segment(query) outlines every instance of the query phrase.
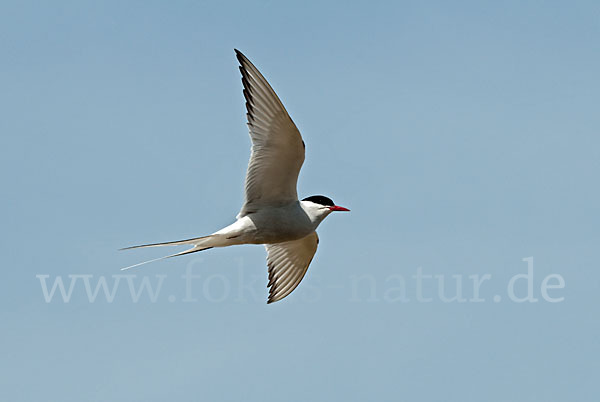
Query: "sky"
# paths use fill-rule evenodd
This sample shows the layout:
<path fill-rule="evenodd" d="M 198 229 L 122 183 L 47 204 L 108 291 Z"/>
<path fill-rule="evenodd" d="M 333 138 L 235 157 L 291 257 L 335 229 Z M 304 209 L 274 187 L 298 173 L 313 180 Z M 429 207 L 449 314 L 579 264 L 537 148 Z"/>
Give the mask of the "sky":
<path fill-rule="evenodd" d="M 7 1 L 0 3 L 0 109 L 0 141 L 2 289 L 0 293 L 0 400 L 15 401 L 333 401 L 592 401 L 597 390 L 600 325 L 598 321 L 600 165 L 600 4 L 594 1 L 318 2 Z M 287 299 L 267 306 L 267 271 L 263 246 L 238 246 L 161 261 L 124 272 L 120 268 L 179 249 L 117 250 L 125 246 L 203 236 L 233 222 L 243 202 L 243 182 L 250 150 L 241 82 L 233 48 L 243 51 L 269 80 L 302 133 L 307 155 L 297 186 L 301 198 L 321 193 L 353 211 L 330 216 L 319 228 L 320 246 L 303 282 Z"/>

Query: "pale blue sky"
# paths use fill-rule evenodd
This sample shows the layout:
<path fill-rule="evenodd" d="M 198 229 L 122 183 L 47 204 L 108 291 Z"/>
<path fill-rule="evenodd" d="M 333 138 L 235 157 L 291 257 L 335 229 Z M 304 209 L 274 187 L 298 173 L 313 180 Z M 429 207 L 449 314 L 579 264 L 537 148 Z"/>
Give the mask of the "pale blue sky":
<path fill-rule="evenodd" d="M 597 394 L 600 325 L 598 321 L 600 165 L 600 4 L 594 1 L 420 2 L 296 2 L 119 2 L 1 2 L 0 6 L 0 121 L 2 291 L 0 295 L 0 399 L 8 401 L 309 401 L 593 401 Z M 266 306 L 266 267 L 263 247 L 244 246 L 159 262 L 128 273 L 157 282 L 156 275 L 167 275 L 154 304 L 145 294 L 134 304 L 124 278 L 111 304 L 101 296 L 90 304 L 80 276 L 68 304 L 57 296 L 46 304 L 38 274 L 69 281 L 69 274 L 113 281 L 120 267 L 164 254 L 165 250 L 117 252 L 118 248 L 139 243 L 180 239 L 206 234 L 232 222 L 243 200 L 243 182 L 250 146 L 234 47 L 244 52 L 269 79 L 304 136 L 308 155 L 299 180 L 299 195 L 326 194 L 353 212 L 329 217 L 320 228 L 321 245 L 302 285 L 284 301 Z M 453 275 L 461 275 L 466 299 L 472 298 L 470 275 L 492 276 L 480 289 L 485 302 L 443 303 L 432 279 L 422 289 L 433 301 L 418 302 L 413 277 L 419 268 L 427 275 L 443 275 L 450 293 Z M 527 257 L 534 256 L 534 303 L 508 301 L 507 284 L 512 276 L 525 273 Z M 540 283 L 549 274 L 560 274 L 566 285 L 549 293 L 565 300 L 554 304 L 541 299 Z M 195 302 L 186 302 L 182 276 L 188 267 L 202 278 L 193 280 Z M 408 302 L 391 301 L 391 292 L 399 286 L 398 274 L 404 278 Z M 522 280 L 516 293 L 525 294 Z"/>

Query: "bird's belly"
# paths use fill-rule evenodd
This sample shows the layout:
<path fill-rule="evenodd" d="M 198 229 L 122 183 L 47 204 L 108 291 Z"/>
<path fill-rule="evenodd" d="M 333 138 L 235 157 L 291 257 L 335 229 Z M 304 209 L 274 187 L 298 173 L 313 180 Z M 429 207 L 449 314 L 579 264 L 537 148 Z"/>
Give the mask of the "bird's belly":
<path fill-rule="evenodd" d="M 289 241 L 297 240 L 306 236 L 312 232 L 312 230 L 300 230 L 296 229 L 292 230 L 287 230 L 284 228 L 276 228 L 275 230 L 269 231 L 263 231 L 257 234 L 255 239 L 257 244 L 271 244 L 284 242 Z"/>
<path fill-rule="evenodd" d="M 306 236 L 315 230 L 315 226 L 301 209 L 289 208 L 281 208 L 279 209 L 273 209 L 265 213 L 252 214 L 248 216 L 253 222 L 256 229 L 254 235 L 253 243 L 260 244 L 271 244 L 300 239 Z"/>

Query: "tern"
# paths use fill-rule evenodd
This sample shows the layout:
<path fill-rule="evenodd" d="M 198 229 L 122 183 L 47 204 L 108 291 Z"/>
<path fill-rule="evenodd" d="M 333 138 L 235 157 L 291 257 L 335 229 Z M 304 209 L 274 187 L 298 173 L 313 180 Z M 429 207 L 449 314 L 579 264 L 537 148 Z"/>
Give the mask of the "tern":
<path fill-rule="evenodd" d="M 240 67 L 247 112 L 247 123 L 252 144 L 245 185 L 245 201 L 234 223 L 210 235 L 191 239 L 133 246 L 125 249 L 165 246 L 190 245 L 187 250 L 127 267 L 123 270 L 154 261 L 194 253 L 212 248 L 246 244 L 264 244 L 267 252 L 269 303 L 281 300 L 290 294 L 301 282 L 316 252 L 319 240 L 316 230 L 320 223 L 332 212 L 350 210 L 337 205 L 328 197 L 321 195 L 312 196 L 299 200 L 297 193 L 297 179 L 305 157 L 305 144 L 299 131 L 271 86 L 255 66 L 238 50 L 234 49 Z"/>

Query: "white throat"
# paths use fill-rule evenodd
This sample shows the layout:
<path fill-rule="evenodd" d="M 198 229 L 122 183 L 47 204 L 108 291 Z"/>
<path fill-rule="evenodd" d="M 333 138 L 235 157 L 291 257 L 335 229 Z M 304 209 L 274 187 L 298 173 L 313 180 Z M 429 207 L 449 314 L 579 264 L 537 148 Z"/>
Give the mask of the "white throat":
<path fill-rule="evenodd" d="M 326 206 L 309 201 L 300 201 L 300 205 L 312 222 L 317 225 L 325 219 L 332 211 Z"/>

